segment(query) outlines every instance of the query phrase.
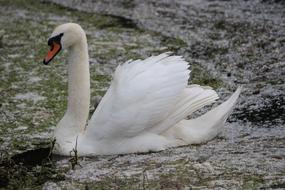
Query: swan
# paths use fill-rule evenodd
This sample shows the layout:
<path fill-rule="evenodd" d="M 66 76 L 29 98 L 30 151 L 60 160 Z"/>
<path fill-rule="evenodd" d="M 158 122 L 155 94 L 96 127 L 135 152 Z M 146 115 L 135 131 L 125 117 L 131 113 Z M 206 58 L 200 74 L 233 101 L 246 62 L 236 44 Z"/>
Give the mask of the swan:
<path fill-rule="evenodd" d="M 89 121 L 88 119 L 90 100 L 90 81 L 88 48 L 86 35 L 81 26 L 75 23 L 66 23 L 56 27 L 48 41 L 50 49 L 42 62 L 47 65 L 63 48 L 68 50 L 67 60 L 68 64 L 68 102 L 66 112 L 55 128 L 54 133 L 56 144 L 53 150 L 55 154 L 68 155 L 76 147 L 78 156 L 86 156 L 120 154 L 155 151 L 159 151 L 173 147 L 206 142 L 214 138 L 223 128 L 225 122 L 232 111 L 241 91 L 240 86 L 229 99 L 203 115 L 195 119 L 187 120 L 187 116 L 206 105 L 213 104 L 218 98 L 217 93 L 209 87 L 194 85 L 187 85 L 190 73 L 187 62 L 180 56 L 173 56 L 169 53 L 165 53 L 142 60 L 128 61 L 117 66 L 110 86 Z"/>

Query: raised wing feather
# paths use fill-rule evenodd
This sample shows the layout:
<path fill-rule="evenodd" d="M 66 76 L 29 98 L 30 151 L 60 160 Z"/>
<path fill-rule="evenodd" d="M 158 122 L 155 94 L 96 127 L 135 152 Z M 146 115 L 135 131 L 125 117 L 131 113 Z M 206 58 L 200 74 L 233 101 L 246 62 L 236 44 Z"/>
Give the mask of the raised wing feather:
<path fill-rule="evenodd" d="M 116 70 L 110 87 L 97 108 L 89 123 L 86 134 L 95 136 L 95 139 L 125 137 L 132 137 L 142 133 L 152 128 L 167 117 L 175 105 L 182 92 L 186 87 L 189 76 L 188 63 L 179 56 L 170 56 L 166 53 L 155 56 L 142 60 L 130 61 L 118 66 Z"/>

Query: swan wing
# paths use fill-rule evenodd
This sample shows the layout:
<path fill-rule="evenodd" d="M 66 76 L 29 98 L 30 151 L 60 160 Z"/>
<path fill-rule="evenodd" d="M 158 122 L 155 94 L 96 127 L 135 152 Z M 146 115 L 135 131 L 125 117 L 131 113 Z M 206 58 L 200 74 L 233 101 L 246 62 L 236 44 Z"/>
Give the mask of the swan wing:
<path fill-rule="evenodd" d="M 166 118 L 171 112 L 183 91 L 187 86 L 190 70 L 188 70 L 188 64 L 181 56 L 171 56 L 167 53 L 164 53 L 157 56 L 153 56 L 143 60 L 129 61 L 118 66 L 115 71 L 111 85 L 90 120 L 89 125 L 87 128 L 87 134 L 96 137 L 96 139 L 109 138 L 117 138 L 132 137 L 148 131 Z"/>

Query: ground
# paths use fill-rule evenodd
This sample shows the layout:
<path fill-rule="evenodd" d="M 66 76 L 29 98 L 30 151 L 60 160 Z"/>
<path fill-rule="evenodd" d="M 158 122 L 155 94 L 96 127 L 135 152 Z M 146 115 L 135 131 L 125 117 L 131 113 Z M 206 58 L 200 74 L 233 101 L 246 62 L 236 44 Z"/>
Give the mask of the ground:
<path fill-rule="evenodd" d="M 138 1 L 117 1 L 113 3 L 106 1 L 52 1 L 60 4 L 54 4 L 49 1 L 16 0 L 12 1 L 0 0 L 0 71 L 1 75 L 0 124 L 0 188 L 7 189 L 19 188 L 54 189 L 58 188 L 73 189 L 202 189 L 232 189 L 285 188 L 285 157 L 284 104 L 285 49 L 284 44 L 284 4 L 280 1 L 183 1 L 176 2 L 160 1 L 147 1 L 143 3 Z M 92 95 L 92 106 L 96 99 L 104 94 L 110 82 L 112 73 L 117 65 L 130 59 L 143 58 L 163 52 L 170 51 L 184 56 L 191 66 L 191 83 L 214 86 L 221 97 L 220 102 L 228 97 L 237 86 L 243 85 L 244 89 L 234 113 L 229 119 L 223 132 L 216 138 L 206 144 L 176 148 L 156 153 L 109 156 L 100 156 L 92 158 L 79 158 L 78 164 L 73 168 L 75 157 L 67 158 L 49 156 L 49 150 L 52 145 L 52 132 L 59 119 L 63 116 L 66 105 L 66 76 L 65 51 L 48 66 L 42 65 L 42 60 L 48 50 L 47 40 L 54 27 L 65 22 L 77 22 L 86 30 L 89 46 Z"/>

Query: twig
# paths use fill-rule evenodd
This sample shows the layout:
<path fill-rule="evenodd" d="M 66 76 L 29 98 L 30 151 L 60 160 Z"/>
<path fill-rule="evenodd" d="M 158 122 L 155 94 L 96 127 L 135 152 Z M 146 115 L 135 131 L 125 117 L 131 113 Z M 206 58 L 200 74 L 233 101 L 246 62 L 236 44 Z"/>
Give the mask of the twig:
<path fill-rule="evenodd" d="M 75 148 L 71 149 L 73 150 L 71 151 L 70 152 L 70 156 L 73 157 L 69 160 L 70 164 L 71 162 L 72 170 L 74 170 L 76 165 L 80 165 L 78 166 L 83 167 L 79 164 L 78 160 L 78 156 L 77 145 L 78 136 L 77 135 L 76 140 Z M 74 153 L 74 156 L 72 156 L 72 152 Z"/>

